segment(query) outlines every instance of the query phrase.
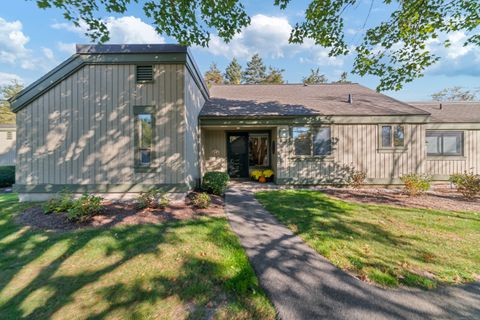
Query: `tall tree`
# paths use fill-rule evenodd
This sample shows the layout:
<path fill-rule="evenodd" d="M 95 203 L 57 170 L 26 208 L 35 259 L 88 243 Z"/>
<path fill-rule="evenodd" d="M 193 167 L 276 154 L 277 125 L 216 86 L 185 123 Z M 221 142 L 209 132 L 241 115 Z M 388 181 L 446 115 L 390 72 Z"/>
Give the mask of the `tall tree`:
<path fill-rule="evenodd" d="M 23 85 L 18 82 L 19 81 L 14 80 L 10 84 L 6 85 L 0 87 L 0 124 L 11 124 L 15 123 L 15 114 L 11 110 L 10 104 L 7 100 L 18 94 L 24 87 Z"/>
<path fill-rule="evenodd" d="M 269 84 L 282 84 L 284 83 L 283 76 L 284 69 L 280 69 L 269 66 L 269 71 L 264 81 L 264 83 Z"/>
<path fill-rule="evenodd" d="M 350 83 L 352 82 L 348 80 L 348 73 L 346 72 L 342 72 L 340 76 L 340 79 L 336 82 L 339 83 Z"/>
<path fill-rule="evenodd" d="M 211 87 L 213 85 L 219 85 L 224 83 L 224 79 L 222 74 L 220 70 L 218 68 L 216 64 L 217 63 L 212 63 L 210 66 L 209 70 L 205 72 L 204 76 L 205 82 L 206 82 L 208 87 Z"/>
<path fill-rule="evenodd" d="M 464 89 L 458 85 L 454 87 L 444 89 L 431 95 L 432 99 L 438 101 L 472 101 L 476 100 L 477 96 L 477 92 L 469 90 Z"/>
<path fill-rule="evenodd" d="M 227 67 L 225 71 L 225 77 L 226 83 L 231 84 L 240 84 L 242 79 L 242 69 L 235 56 Z"/>
<path fill-rule="evenodd" d="M 266 67 L 262 59 L 259 54 L 254 54 L 249 62 L 247 62 L 247 67 L 243 74 L 243 81 L 247 84 L 259 84 L 265 82 L 267 76 L 266 71 Z"/>
<path fill-rule="evenodd" d="M 450 46 L 449 34 L 462 31 L 466 36 L 461 40 L 463 45 L 480 46 L 479 20 L 480 0 L 382 0 L 377 2 L 360 0 L 310 0 L 303 17 L 293 28 L 288 42 L 301 43 L 310 38 L 316 44 L 329 49 L 329 56 L 339 56 L 348 54 L 354 51 L 355 59 L 353 72 L 362 76 L 367 74 L 376 76 L 381 80 L 377 90 L 400 90 L 404 84 L 422 76 L 427 68 L 441 59 L 426 45 L 435 38 L 439 46 Z M 212 33 L 216 34 L 227 43 L 251 21 L 241 0 L 225 0 L 221 1 L 201 0 L 182 1 L 128 0 L 36 0 L 38 7 L 43 9 L 58 8 L 65 18 L 78 27 L 86 25 L 86 33 L 93 42 L 107 42 L 110 36 L 106 20 L 101 18 L 107 15 L 126 15 L 129 10 L 136 11 L 135 5 L 140 6 L 157 32 L 175 38 L 180 44 L 208 46 Z M 350 46 L 344 32 L 349 26 L 348 14 L 356 10 L 360 13 L 366 11 L 360 45 Z M 369 21 L 370 17 L 376 6 L 388 10 L 385 20 Z M 283 10 L 287 9 L 292 0 L 275 0 L 273 4 Z"/>
<path fill-rule="evenodd" d="M 308 84 L 318 84 L 327 83 L 328 81 L 327 77 L 323 74 L 320 73 L 320 68 L 315 68 L 317 69 L 311 69 L 310 74 L 302 79 L 303 83 Z"/>

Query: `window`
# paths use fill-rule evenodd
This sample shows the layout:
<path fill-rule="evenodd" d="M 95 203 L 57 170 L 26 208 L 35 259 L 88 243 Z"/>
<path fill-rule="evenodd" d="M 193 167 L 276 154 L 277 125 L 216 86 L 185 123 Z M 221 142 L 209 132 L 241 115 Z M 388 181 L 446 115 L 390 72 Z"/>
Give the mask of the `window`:
<path fill-rule="evenodd" d="M 11 131 L 7 131 L 6 136 L 6 140 L 12 140 L 13 138 L 13 133 Z"/>
<path fill-rule="evenodd" d="M 426 131 L 427 155 L 429 156 L 463 156 L 463 131 Z"/>
<path fill-rule="evenodd" d="M 154 118 L 152 113 L 144 112 L 140 112 L 135 115 L 135 158 L 137 166 L 146 167 L 150 166 L 152 161 L 153 156 L 152 152 L 154 136 Z"/>
<path fill-rule="evenodd" d="M 253 133 L 249 135 L 249 166 L 269 166 L 269 133 Z"/>
<path fill-rule="evenodd" d="M 295 155 L 300 156 L 325 156 L 331 154 L 331 131 L 329 127 L 293 127 L 292 132 L 292 136 L 294 147 Z"/>
<path fill-rule="evenodd" d="M 137 66 L 136 69 L 136 79 L 137 83 L 153 82 L 153 66 L 149 65 L 147 66 Z"/>
<path fill-rule="evenodd" d="M 380 142 L 382 148 L 400 148 L 405 146 L 405 133 L 404 126 L 398 125 L 381 125 L 381 133 Z"/>

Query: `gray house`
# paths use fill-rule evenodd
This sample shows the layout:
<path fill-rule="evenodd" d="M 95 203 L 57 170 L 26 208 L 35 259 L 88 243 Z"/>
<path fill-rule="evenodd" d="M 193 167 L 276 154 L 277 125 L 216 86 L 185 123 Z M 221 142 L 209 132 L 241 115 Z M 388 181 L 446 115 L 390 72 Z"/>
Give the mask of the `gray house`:
<path fill-rule="evenodd" d="M 0 166 L 15 166 L 15 157 L 16 135 L 16 124 L 0 124 Z"/>
<path fill-rule="evenodd" d="M 450 174 L 472 169 L 480 173 L 480 104 L 445 105 L 409 104 L 398 101 L 357 84 L 293 85 L 229 85 L 207 88 L 190 52 L 186 47 L 174 45 L 80 45 L 73 56 L 27 88 L 11 101 L 14 110 L 17 114 L 17 172 L 15 189 L 23 200 L 44 199 L 61 190 L 102 193 L 114 197 L 126 197 L 156 186 L 171 192 L 184 192 L 195 187 L 206 171 L 224 171 L 236 178 L 246 178 L 253 168 L 271 168 L 275 173 L 275 182 L 279 184 L 316 184 L 340 182 L 351 168 L 365 170 L 368 184 L 398 184 L 400 176 L 410 173 L 432 174 L 436 180 L 446 180 Z"/>

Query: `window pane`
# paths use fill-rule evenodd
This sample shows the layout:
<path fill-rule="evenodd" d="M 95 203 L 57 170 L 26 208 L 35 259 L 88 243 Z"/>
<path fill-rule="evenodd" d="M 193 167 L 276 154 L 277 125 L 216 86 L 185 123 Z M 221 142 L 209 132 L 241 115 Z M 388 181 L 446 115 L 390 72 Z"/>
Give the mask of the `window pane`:
<path fill-rule="evenodd" d="M 153 115 L 146 113 L 136 115 L 135 122 L 135 133 L 137 152 L 137 160 L 139 164 L 143 165 L 147 165 L 151 163 L 151 149 L 153 142 Z"/>
<path fill-rule="evenodd" d="M 435 133 L 431 133 L 427 132 L 426 140 L 427 146 L 427 155 L 437 155 L 441 154 L 441 137 Z"/>
<path fill-rule="evenodd" d="M 394 145 L 395 147 L 399 147 L 404 146 L 404 127 L 402 126 L 395 126 L 394 137 Z"/>
<path fill-rule="evenodd" d="M 460 132 L 451 132 L 447 133 L 443 133 L 443 153 L 447 155 L 462 155 L 462 147 L 463 143 L 462 142 L 462 138 L 463 134 Z"/>
<path fill-rule="evenodd" d="M 330 128 L 315 128 L 314 131 L 313 143 L 314 155 L 329 155 L 331 152 L 331 132 Z"/>
<path fill-rule="evenodd" d="M 249 134 L 249 166 L 269 166 L 269 154 L 268 147 L 269 149 L 268 137 L 269 139 L 268 133 L 263 134 Z"/>
<path fill-rule="evenodd" d="M 382 126 L 381 138 L 382 142 L 382 147 L 391 147 L 392 145 L 392 127 L 390 126 Z"/>
<path fill-rule="evenodd" d="M 140 163 L 143 164 L 149 164 L 151 161 L 151 153 L 150 149 L 140 149 Z"/>
<path fill-rule="evenodd" d="M 304 127 L 294 127 L 292 131 L 292 137 L 294 141 L 295 156 L 296 155 L 311 155 L 311 137 L 310 128 Z"/>

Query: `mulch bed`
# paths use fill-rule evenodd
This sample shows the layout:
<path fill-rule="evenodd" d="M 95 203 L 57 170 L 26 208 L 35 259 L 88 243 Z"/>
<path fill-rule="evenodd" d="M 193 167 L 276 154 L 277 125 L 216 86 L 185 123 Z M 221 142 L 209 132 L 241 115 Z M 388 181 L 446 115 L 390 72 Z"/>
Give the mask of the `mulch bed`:
<path fill-rule="evenodd" d="M 438 210 L 457 211 L 480 212 L 480 201 L 478 198 L 472 201 L 466 200 L 463 196 L 452 189 L 448 188 L 439 188 L 416 197 L 410 197 L 401 190 L 387 189 L 361 189 L 357 190 L 347 189 L 326 189 L 322 191 L 336 198 L 359 203 L 390 205 L 401 207 L 421 208 Z"/>
<path fill-rule="evenodd" d="M 26 210 L 17 216 L 17 222 L 34 228 L 53 231 L 65 231 L 91 227 L 110 227 L 120 225 L 153 224 L 176 220 L 183 220 L 192 219 L 203 216 L 224 216 L 224 202 L 222 197 L 211 195 L 212 202 L 209 208 L 205 209 L 196 208 L 192 204 L 190 198 L 193 192 L 186 197 L 185 201 L 179 201 L 171 202 L 166 208 L 148 208 L 140 210 L 136 209 L 134 202 L 121 202 L 103 201 L 104 209 L 102 213 L 94 216 L 91 220 L 85 223 L 78 223 L 67 221 L 65 213 L 55 214 L 57 213 L 44 214 L 41 207 L 33 207 Z"/>

